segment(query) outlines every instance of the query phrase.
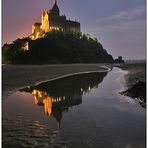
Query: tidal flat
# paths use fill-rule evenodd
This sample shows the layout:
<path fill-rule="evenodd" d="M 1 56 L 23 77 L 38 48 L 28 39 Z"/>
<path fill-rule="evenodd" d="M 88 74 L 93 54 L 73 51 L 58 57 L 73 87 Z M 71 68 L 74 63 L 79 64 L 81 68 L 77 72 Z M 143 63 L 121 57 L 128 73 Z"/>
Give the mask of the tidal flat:
<path fill-rule="evenodd" d="M 110 70 L 105 67 L 99 67 L 105 65 L 97 64 L 84 65 L 82 64 L 75 65 L 53 65 L 31 66 L 23 66 L 19 65 L 15 66 L 8 65 L 3 67 L 3 101 L 2 105 L 3 109 L 2 132 L 3 132 L 2 143 L 4 148 L 11 147 L 39 147 L 56 148 L 54 147 L 63 148 L 87 148 L 91 147 L 94 148 L 98 147 L 103 148 L 124 148 L 128 147 L 133 148 L 146 148 L 146 110 L 140 106 L 140 104 L 131 98 L 119 94 L 120 91 L 125 89 L 123 84 L 126 72 L 110 65 Z M 61 77 L 71 73 L 79 73 L 65 77 Z M 91 73 L 80 73 L 78 72 L 92 71 Z M 59 79 L 53 79 L 59 77 Z"/>
<path fill-rule="evenodd" d="M 118 66 L 120 68 L 127 71 L 127 73 L 124 78 L 125 80 L 125 90 L 122 92 L 120 92 L 124 95 L 126 95 L 133 98 L 138 100 L 141 105 L 146 108 L 146 101 L 147 103 L 146 98 L 146 63 L 133 63 L 131 64 L 125 64 Z"/>
<path fill-rule="evenodd" d="M 127 87 L 130 87 L 138 81 L 141 81 L 146 82 L 146 63 L 134 63 L 130 64 L 122 64 L 116 67 L 122 68 L 120 69 L 128 71 L 128 73 L 125 77 Z"/>
<path fill-rule="evenodd" d="M 90 71 L 107 71 L 108 69 L 100 66 L 109 65 L 111 65 L 108 67 L 112 67 L 112 65 L 108 64 L 60 64 L 56 65 L 3 65 L 2 68 L 2 81 L 3 85 L 2 86 L 2 90 L 3 96 L 7 96 L 18 89 L 19 88 L 26 86 L 27 86 L 43 81 L 45 81 L 59 77 L 70 74 L 83 72 Z"/>

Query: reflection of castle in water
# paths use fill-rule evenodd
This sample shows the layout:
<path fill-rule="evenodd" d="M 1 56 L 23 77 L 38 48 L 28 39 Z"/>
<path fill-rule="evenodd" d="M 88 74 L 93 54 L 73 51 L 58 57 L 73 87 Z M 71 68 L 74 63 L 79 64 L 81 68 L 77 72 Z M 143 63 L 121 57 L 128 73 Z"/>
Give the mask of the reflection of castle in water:
<path fill-rule="evenodd" d="M 47 96 L 49 95 L 45 92 L 44 92 L 37 90 L 33 90 L 32 93 L 34 95 L 34 99 L 35 103 L 36 104 L 40 106 L 44 105 L 42 106 L 44 106 L 45 114 L 49 116 L 50 118 L 50 116 L 54 116 L 56 119 L 58 124 L 58 128 L 60 128 L 60 121 L 62 117 L 62 111 L 60 107 L 58 108 L 54 106 L 56 101 L 56 103 L 59 103 L 61 102 L 61 99 L 55 99 L 50 96 Z"/>
<path fill-rule="evenodd" d="M 26 88 L 20 91 L 24 91 L 29 92 L 34 95 L 35 103 L 36 104 L 40 106 L 44 106 L 45 112 L 49 117 L 52 116 L 56 119 L 58 123 L 58 127 L 60 127 L 60 122 L 62 118 L 62 115 L 63 111 L 68 111 L 69 107 L 70 107 L 81 104 L 82 102 L 82 95 L 88 92 L 93 88 L 97 88 L 99 83 L 101 83 L 103 79 L 106 75 L 108 73 L 89 73 L 85 74 L 81 74 L 72 76 L 70 76 L 56 80 L 51 81 L 39 84 L 40 85 L 34 86 L 29 87 L 31 88 Z"/>

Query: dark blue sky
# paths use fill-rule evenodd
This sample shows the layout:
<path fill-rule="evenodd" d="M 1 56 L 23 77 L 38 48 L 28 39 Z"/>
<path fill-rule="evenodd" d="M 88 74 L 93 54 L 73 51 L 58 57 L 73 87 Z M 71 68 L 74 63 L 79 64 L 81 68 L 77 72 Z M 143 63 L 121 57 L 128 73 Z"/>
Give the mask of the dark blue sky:
<path fill-rule="evenodd" d="M 145 0 L 59 0 L 58 3 L 61 13 L 66 15 L 68 19 L 76 20 L 81 22 L 81 26 L 82 32 L 90 34 L 97 38 L 102 43 L 104 48 L 111 54 L 115 57 L 121 55 L 125 58 L 136 58 L 141 59 L 145 58 L 145 49 L 146 51 L 145 42 L 145 37 L 146 33 L 145 24 Z M 3 27 L 2 36 L 2 40 L 3 39 L 2 43 L 11 42 L 19 37 L 28 36 L 31 32 L 31 27 L 34 22 L 40 21 L 42 12 L 51 8 L 53 4 L 53 0 L 3 0 L 2 7 L 3 11 L 2 18 L 3 16 L 2 23 Z"/>

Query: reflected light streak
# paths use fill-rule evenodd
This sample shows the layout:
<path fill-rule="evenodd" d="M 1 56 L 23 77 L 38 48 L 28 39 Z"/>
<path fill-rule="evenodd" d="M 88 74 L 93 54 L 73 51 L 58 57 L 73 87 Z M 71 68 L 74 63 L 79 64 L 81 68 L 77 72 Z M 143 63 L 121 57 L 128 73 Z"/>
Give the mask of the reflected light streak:
<path fill-rule="evenodd" d="M 44 99 L 43 100 L 43 101 L 45 112 L 48 116 L 51 116 L 52 114 L 52 98 L 48 96 Z"/>
<path fill-rule="evenodd" d="M 45 113 L 46 114 L 50 117 L 52 114 L 52 109 L 53 103 L 61 102 L 62 101 L 61 97 L 55 98 L 54 98 L 50 96 L 47 96 L 49 95 L 45 92 L 44 92 L 37 90 L 33 90 L 32 93 L 34 96 L 34 100 L 35 104 L 42 105 L 44 105 L 44 109 Z"/>

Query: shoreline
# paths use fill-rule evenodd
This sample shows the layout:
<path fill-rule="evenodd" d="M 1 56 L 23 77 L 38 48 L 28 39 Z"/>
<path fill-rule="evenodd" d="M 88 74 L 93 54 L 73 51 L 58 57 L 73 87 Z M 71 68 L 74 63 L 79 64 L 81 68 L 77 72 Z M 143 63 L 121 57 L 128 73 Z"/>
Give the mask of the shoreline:
<path fill-rule="evenodd" d="M 18 65 L 6 65 L 2 67 L 2 82 L 3 80 L 2 95 L 3 99 L 7 97 L 18 90 L 19 89 L 29 86 L 34 85 L 48 81 L 65 77 L 72 75 L 79 74 L 95 72 L 108 72 L 112 70 L 113 64 L 70 64 L 72 65 L 66 64 L 62 64 L 58 65 L 24 65 L 26 66 Z M 32 72 L 30 71 L 31 69 L 32 71 Z"/>
<path fill-rule="evenodd" d="M 71 76 L 85 74 L 91 73 L 95 73 L 108 72 L 112 70 L 104 70 L 100 71 L 101 70 L 97 71 L 90 71 L 80 72 L 68 74 L 61 76 L 60 76 L 56 78 L 46 80 L 38 82 L 34 83 L 36 84 L 30 85 L 29 86 L 33 86 L 38 85 L 42 83 L 46 83 L 47 82 L 56 80 L 64 78 Z M 24 86 L 27 87 L 28 87 L 28 86 Z"/>
<path fill-rule="evenodd" d="M 75 64 L 45 65 L 6 65 L 2 66 L 2 99 L 6 98 L 14 92 L 25 87 L 31 86 L 33 85 L 37 85 L 41 83 L 58 79 L 73 75 L 86 73 L 97 72 L 107 72 L 111 71 L 113 67 L 117 67 L 124 71 L 129 71 L 123 76 L 125 89 L 121 92 L 122 95 L 126 95 L 130 97 L 134 98 L 133 96 L 129 94 L 129 91 L 137 82 L 146 80 L 145 68 L 145 64 L 108 64 L 102 63 L 104 64 Z"/>
<path fill-rule="evenodd" d="M 138 101 L 142 107 L 146 108 L 146 64 L 144 63 L 138 63 L 134 64 L 127 64 L 116 66 L 118 67 L 125 71 L 128 71 L 126 75 L 124 77 L 126 89 L 121 92 L 120 93 L 120 94 L 131 97 L 132 98 Z"/>
<path fill-rule="evenodd" d="M 146 82 L 146 64 L 144 63 L 137 63 L 133 64 L 126 64 L 118 65 L 115 67 L 121 68 L 123 70 L 129 71 L 128 72 L 125 76 L 125 79 L 127 87 L 130 88 L 134 84 L 139 81 L 143 81 Z"/>

